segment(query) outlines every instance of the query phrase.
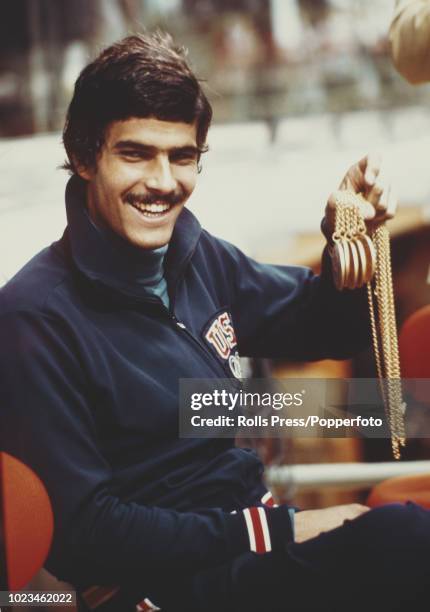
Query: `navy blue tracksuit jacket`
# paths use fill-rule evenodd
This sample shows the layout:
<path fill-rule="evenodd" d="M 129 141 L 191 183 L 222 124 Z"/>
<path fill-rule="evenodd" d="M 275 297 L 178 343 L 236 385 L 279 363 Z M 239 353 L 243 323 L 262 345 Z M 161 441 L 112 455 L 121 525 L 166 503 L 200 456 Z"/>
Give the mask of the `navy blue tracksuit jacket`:
<path fill-rule="evenodd" d="M 251 535 L 245 509 L 259 504 L 266 490 L 262 482 L 263 466 L 254 452 L 236 448 L 230 439 L 178 439 L 178 384 L 180 378 L 225 378 L 237 373 L 237 356 L 298 359 L 347 358 L 369 343 L 365 292 L 335 291 L 327 269 L 320 278 L 306 268 L 262 265 L 247 257 L 234 246 L 209 234 L 186 208 L 180 215 L 166 256 L 165 269 L 171 308 L 129 283 L 127 261 L 90 223 L 84 208 L 85 184 L 75 176 L 68 184 L 66 196 L 68 225 L 62 238 L 34 257 L 0 292 L 0 448 L 23 460 L 37 473 L 46 485 L 55 514 L 55 537 L 46 567 L 57 576 L 82 588 L 91 584 L 119 584 L 151 595 L 160 576 L 191 575 L 228 562 L 251 550 Z M 292 537 L 288 508 L 279 506 L 257 513 L 269 531 L 269 542 L 261 552 L 283 550 Z"/>

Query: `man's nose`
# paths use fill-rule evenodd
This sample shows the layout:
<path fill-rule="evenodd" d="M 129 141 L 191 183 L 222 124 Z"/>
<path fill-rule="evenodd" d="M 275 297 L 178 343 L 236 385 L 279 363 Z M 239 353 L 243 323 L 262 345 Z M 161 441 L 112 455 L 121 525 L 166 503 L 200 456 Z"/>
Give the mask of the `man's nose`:
<path fill-rule="evenodd" d="M 166 157 L 162 156 L 154 160 L 148 176 L 145 181 L 146 186 L 149 190 L 161 193 L 169 193 L 175 190 L 177 186 L 177 182 L 172 173 L 170 162 L 167 156 Z"/>

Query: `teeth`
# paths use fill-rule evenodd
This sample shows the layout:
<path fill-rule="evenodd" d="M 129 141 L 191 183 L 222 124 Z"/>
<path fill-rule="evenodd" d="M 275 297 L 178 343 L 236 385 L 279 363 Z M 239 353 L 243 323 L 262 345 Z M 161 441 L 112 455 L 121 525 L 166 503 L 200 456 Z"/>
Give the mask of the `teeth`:
<path fill-rule="evenodd" d="M 170 205 L 165 203 L 159 204 L 152 204 L 134 203 L 133 205 L 141 211 L 144 212 L 159 213 L 164 212 L 170 209 Z"/>

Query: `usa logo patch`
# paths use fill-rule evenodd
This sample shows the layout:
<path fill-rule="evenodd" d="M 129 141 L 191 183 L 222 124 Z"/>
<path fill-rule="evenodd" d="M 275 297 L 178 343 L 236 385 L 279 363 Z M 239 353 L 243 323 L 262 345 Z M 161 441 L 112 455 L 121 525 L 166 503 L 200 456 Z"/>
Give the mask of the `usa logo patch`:
<path fill-rule="evenodd" d="M 215 317 L 209 324 L 204 334 L 204 338 L 217 355 L 223 362 L 227 362 L 232 373 L 236 378 L 241 378 L 242 374 L 239 355 L 237 349 L 237 341 L 232 322 L 231 317 L 228 311 L 224 310 Z"/>

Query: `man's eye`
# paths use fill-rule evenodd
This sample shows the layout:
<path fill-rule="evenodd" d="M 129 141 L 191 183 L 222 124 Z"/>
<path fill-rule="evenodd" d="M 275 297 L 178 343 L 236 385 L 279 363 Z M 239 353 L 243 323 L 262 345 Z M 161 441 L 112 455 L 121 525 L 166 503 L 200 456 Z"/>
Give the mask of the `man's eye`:
<path fill-rule="evenodd" d="M 142 160 L 149 159 L 150 155 L 147 153 L 142 152 L 138 151 L 129 151 L 125 150 L 127 151 L 121 151 L 121 156 L 129 159 L 138 160 Z"/>
<path fill-rule="evenodd" d="M 184 164 L 193 163 L 197 161 L 196 155 L 192 153 L 181 153 L 179 154 L 171 155 L 170 160 L 173 164 L 174 163 Z"/>

